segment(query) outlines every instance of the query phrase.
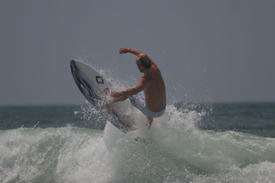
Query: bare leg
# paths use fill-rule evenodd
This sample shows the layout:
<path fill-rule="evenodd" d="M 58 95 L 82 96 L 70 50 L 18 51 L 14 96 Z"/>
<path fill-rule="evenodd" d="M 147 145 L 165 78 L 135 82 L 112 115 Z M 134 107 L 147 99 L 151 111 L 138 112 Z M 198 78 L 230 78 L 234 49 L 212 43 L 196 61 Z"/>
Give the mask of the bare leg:
<path fill-rule="evenodd" d="M 147 115 L 148 123 L 149 123 L 149 127 L 150 129 L 153 122 L 153 118 L 152 117 L 148 117 Z"/>

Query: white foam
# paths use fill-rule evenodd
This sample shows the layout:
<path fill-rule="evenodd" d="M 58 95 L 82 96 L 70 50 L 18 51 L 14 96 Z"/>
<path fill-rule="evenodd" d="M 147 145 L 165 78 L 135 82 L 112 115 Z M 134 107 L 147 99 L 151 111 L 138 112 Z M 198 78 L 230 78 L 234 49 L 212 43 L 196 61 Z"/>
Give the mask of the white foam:
<path fill-rule="evenodd" d="M 152 128 L 149 132 L 146 127 L 146 120 L 141 118 L 142 114 L 133 110 L 131 111 L 131 115 L 135 117 L 139 128 L 139 130 L 136 134 L 145 138 L 148 138 L 148 133 L 153 144 L 153 146 L 162 156 L 158 158 L 166 158 L 170 163 L 171 167 L 176 164 L 180 164 L 180 167 L 188 171 L 203 174 L 224 173 L 222 172 L 232 171 L 232 167 L 238 167 L 241 169 L 251 164 L 255 164 L 266 161 L 275 161 L 275 140 L 262 137 L 258 137 L 242 133 L 229 131 L 225 132 L 202 131 L 197 128 L 197 123 L 206 115 L 206 111 L 199 112 L 187 109 L 179 111 L 174 105 L 168 105 L 166 112 L 162 117 L 155 119 Z M 113 142 L 108 144 L 115 144 L 114 142 L 117 137 L 114 132 L 109 138 Z M 107 132 L 111 134 L 111 127 Z M 120 139 L 127 138 L 124 136 L 120 137 Z"/>
<path fill-rule="evenodd" d="M 42 129 L 38 128 L 32 129 L 21 128 L 13 130 L 0 131 L 0 182 L 6 183 L 11 182 L 72 182 L 85 183 L 91 182 L 95 183 L 148 182 L 163 182 L 167 183 L 184 182 L 275 182 L 274 172 L 275 168 L 275 139 L 255 136 L 238 132 L 228 131 L 224 132 L 204 131 L 197 128 L 197 124 L 206 113 L 192 110 L 179 110 L 173 105 L 168 105 L 166 113 L 161 117 L 154 120 L 152 127 L 148 130 L 146 118 L 128 103 L 123 110 L 134 118 L 138 129 L 128 134 L 124 134 L 110 123 L 106 125 L 104 132 L 91 129 L 84 129 L 72 127 Z M 84 118 L 93 121 L 94 114 L 98 114 L 93 108 L 84 106 L 80 112 Z M 122 84 L 114 86 L 118 90 L 126 89 Z M 136 137 L 141 137 L 146 141 L 135 141 Z"/>
<path fill-rule="evenodd" d="M 89 182 L 101 183 L 118 182 L 240 182 L 274 182 L 275 143 L 274 139 L 254 136 L 236 132 L 223 132 L 201 131 L 195 127 L 201 115 L 191 111 L 179 112 L 172 106 L 168 106 L 167 113 L 162 117 L 155 120 L 151 130 L 144 128 L 151 136 L 151 142 L 135 141 L 135 135 L 144 135 L 140 133 L 126 135 L 108 122 L 104 132 L 90 129 L 75 128 L 71 127 L 42 129 L 38 128 L 32 129 L 21 128 L 14 130 L 0 131 L 0 182 L 72 182 L 78 182 L 82 183 Z M 141 113 L 135 113 L 140 121 L 142 121 Z"/>

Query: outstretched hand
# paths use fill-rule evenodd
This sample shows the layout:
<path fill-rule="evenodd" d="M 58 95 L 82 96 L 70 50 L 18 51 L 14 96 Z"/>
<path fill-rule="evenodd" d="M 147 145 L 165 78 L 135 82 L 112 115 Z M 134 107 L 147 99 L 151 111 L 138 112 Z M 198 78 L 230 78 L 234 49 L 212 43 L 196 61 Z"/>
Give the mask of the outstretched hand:
<path fill-rule="evenodd" d="M 124 54 L 128 52 L 128 48 L 120 48 L 119 52 L 120 54 Z"/>
<path fill-rule="evenodd" d="M 121 92 L 112 92 L 111 91 L 110 96 L 112 99 L 112 103 L 113 103 L 125 100 L 129 97 L 127 96 L 121 95 Z"/>
<path fill-rule="evenodd" d="M 118 92 L 111 92 L 110 95 L 112 97 L 119 97 L 120 93 Z"/>

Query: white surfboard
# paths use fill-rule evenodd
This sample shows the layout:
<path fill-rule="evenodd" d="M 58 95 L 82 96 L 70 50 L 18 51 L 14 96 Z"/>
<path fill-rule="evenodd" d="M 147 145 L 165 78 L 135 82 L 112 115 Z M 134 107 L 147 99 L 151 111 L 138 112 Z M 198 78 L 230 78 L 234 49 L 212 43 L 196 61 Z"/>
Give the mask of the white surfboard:
<path fill-rule="evenodd" d="M 104 104 L 107 98 L 107 97 L 111 91 L 110 87 L 110 83 L 109 83 L 104 79 L 102 75 L 97 72 L 94 68 L 85 63 L 81 61 L 76 60 L 72 60 L 70 64 L 72 74 L 76 84 L 81 92 L 88 101 L 90 103 L 96 108 L 99 110 L 103 109 L 103 104 Z M 111 105 L 111 106 L 107 108 L 107 109 L 108 116 L 103 113 L 102 113 L 113 125 L 122 131 L 126 133 L 127 132 L 135 129 L 135 128 L 123 119 L 123 115 L 121 111 L 117 105 Z M 105 112 L 106 108 L 104 108 Z"/>

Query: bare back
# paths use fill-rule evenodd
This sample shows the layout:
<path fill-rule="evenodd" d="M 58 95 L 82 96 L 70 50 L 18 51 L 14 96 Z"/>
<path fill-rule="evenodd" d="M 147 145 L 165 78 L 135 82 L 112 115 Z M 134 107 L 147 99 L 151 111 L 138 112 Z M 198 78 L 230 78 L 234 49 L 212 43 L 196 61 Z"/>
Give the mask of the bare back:
<path fill-rule="evenodd" d="M 165 86 L 161 73 L 156 65 L 152 62 L 152 65 L 149 72 L 144 76 L 145 81 L 144 96 L 145 94 L 146 106 L 153 112 L 158 112 L 166 108 L 166 97 Z"/>

